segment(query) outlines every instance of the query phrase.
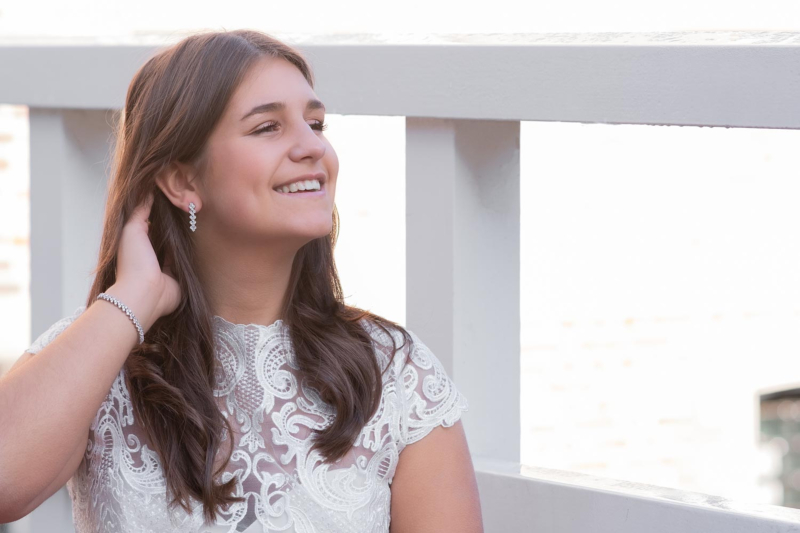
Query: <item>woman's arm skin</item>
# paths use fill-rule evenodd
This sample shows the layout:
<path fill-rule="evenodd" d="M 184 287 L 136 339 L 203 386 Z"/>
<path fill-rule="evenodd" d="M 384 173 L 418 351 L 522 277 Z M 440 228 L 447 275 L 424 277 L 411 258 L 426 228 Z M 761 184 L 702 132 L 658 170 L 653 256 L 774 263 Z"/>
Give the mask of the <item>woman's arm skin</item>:
<path fill-rule="evenodd" d="M 90 426 L 129 354 L 138 341 L 138 332 L 128 317 L 111 302 L 95 300 L 64 330 L 35 356 L 23 355 L 10 371 L 0 378 L 0 523 L 14 521 L 25 516 L 66 483 L 80 464 L 86 446 Z M 117 257 L 115 283 L 105 291 L 117 298 L 133 311 L 146 333 L 157 319 L 174 311 L 180 302 L 181 292 L 168 264 L 162 269 L 150 242 L 148 219 L 154 198 L 152 191 L 133 212 L 122 230 Z"/>
<path fill-rule="evenodd" d="M 79 464 L 91 423 L 132 348 L 138 343 L 138 334 L 130 319 L 111 302 L 95 301 L 49 344 L 34 356 L 27 356 L 0 379 L 0 523 L 13 521 L 23 517 L 56 491 L 69 479 Z M 150 287 L 115 285 L 106 292 L 118 298 L 133 310 L 145 331 L 150 327 L 156 306 Z"/>
<path fill-rule="evenodd" d="M 64 466 L 61 471 L 45 490 L 38 495 L 37 497 L 18 513 L 18 519 L 28 515 L 41 505 L 45 501 L 62 488 L 73 475 L 81 463 L 87 447 L 84 441 L 73 451 L 68 461 Z M 2 518 L 0 518 L 0 522 L 3 522 Z"/>
<path fill-rule="evenodd" d="M 391 510 L 390 533 L 483 533 L 483 526 L 479 495 L 474 469 L 462 423 L 459 419 L 452 427 L 438 426 L 422 439 L 405 447 L 401 453 L 391 486 Z"/>

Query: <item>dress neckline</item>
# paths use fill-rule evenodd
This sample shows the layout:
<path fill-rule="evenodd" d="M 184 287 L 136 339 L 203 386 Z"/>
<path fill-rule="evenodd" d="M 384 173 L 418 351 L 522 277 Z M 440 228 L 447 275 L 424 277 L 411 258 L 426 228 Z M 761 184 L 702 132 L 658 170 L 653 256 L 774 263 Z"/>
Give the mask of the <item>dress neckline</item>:
<path fill-rule="evenodd" d="M 267 325 L 252 323 L 247 324 L 243 324 L 233 323 L 218 315 L 213 315 L 213 318 L 218 320 L 224 324 L 231 327 L 254 327 L 265 330 L 269 330 L 279 328 L 283 325 L 284 321 L 282 319 L 278 319 L 271 324 Z"/>

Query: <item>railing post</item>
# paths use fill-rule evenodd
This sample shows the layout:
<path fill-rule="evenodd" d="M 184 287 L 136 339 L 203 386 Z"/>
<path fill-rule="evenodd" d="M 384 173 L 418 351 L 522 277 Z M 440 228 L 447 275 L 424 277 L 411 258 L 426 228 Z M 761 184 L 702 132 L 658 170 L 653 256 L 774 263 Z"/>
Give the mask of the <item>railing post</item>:
<path fill-rule="evenodd" d="M 108 119 L 110 113 L 105 110 L 77 110 L 30 108 L 30 181 L 31 289 L 32 337 L 36 336 L 57 320 L 70 313 L 79 305 L 83 304 L 92 280 L 91 272 L 97 262 L 106 192 L 106 179 L 112 130 Z"/>
<path fill-rule="evenodd" d="M 520 122 L 516 121 L 421 118 L 407 117 L 406 122 L 407 324 L 441 360 L 471 406 L 463 419 L 472 455 L 517 462 L 520 456 Z"/>
<path fill-rule="evenodd" d="M 108 112 L 104 110 L 77 110 L 30 108 L 30 199 L 31 335 L 32 341 L 55 321 L 67 315 L 84 302 L 92 281 L 91 272 L 97 261 L 105 202 L 110 143 L 112 131 Z M 66 488 L 62 488 L 26 518 L 32 531 L 47 531 L 55 533 L 74 532 L 71 518 L 70 501 Z"/>

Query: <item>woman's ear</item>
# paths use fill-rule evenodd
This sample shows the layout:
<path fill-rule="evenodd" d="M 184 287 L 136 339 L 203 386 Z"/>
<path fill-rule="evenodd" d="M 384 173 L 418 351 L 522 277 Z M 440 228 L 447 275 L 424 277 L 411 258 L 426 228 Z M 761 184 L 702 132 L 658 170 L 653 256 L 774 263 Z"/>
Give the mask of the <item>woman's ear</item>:
<path fill-rule="evenodd" d="M 192 166 L 187 164 L 176 162 L 172 162 L 157 175 L 155 179 L 156 185 L 173 205 L 183 210 L 188 212 L 188 207 L 190 202 L 194 202 L 196 211 L 200 211 L 202 204 L 200 197 L 200 180 L 196 180 L 196 172 Z"/>

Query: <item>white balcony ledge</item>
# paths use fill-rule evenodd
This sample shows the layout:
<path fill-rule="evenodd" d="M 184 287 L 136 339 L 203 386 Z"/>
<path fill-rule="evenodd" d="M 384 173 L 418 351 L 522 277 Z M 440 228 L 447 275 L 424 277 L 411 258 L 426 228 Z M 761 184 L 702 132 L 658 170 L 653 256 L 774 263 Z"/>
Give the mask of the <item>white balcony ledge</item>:
<path fill-rule="evenodd" d="M 742 503 L 716 496 L 559 470 L 540 468 L 487 459 L 474 459 L 483 509 L 485 524 L 502 525 L 493 531 L 522 531 L 556 533 L 590 532 L 595 533 L 720 533 L 765 531 L 774 532 L 800 532 L 800 510 L 771 505 Z"/>

